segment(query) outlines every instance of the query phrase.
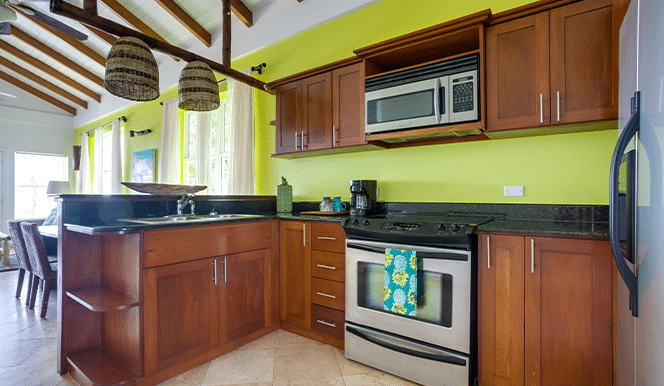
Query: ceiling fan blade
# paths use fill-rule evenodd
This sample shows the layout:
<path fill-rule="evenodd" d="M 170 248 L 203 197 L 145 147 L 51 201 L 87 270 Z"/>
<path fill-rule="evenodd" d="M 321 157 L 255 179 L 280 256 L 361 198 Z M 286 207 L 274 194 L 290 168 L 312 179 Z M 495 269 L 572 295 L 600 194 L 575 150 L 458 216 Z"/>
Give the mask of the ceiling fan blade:
<path fill-rule="evenodd" d="M 41 12 L 23 5 L 16 8 L 26 15 L 40 21 L 53 27 L 79 40 L 85 40 L 89 37 L 87 35 Z"/>
<path fill-rule="evenodd" d="M 11 35 L 11 24 L 8 22 L 2 22 L 4 23 L 0 23 L 0 35 Z"/>

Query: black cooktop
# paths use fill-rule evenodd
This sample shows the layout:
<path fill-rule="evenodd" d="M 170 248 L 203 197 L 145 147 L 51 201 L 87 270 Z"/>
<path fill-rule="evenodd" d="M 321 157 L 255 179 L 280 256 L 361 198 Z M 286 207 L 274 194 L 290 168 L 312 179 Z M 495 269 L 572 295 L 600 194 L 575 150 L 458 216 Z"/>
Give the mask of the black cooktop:
<path fill-rule="evenodd" d="M 345 221 L 344 228 L 349 238 L 411 244 L 445 246 L 467 249 L 470 249 L 474 239 L 473 236 L 476 226 L 490 221 L 495 217 L 479 214 L 473 214 L 450 212 L 446 213 L 392 213 L 367 217 L 350 218 Z"/>

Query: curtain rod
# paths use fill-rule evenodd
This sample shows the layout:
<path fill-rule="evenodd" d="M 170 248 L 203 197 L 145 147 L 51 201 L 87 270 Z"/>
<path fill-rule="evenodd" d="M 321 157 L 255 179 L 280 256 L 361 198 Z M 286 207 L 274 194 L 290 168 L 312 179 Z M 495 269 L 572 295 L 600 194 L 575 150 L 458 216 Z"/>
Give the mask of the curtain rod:
<path fill-rule="evenodd" d="M 120 117 L 116 119 L 118 119 L 122 121 L 126 122 L 127 120 L 125 116 L 120 116 Z M 81 134 L 84 134 L 92 132 L 98 128 L 97 126 L 97 128 L 89 130 Z M 113 123 L 113 121 L 112 121 L 100 126 L 101 127 L 103 127 L 108 126 L 108 125 Z"/>

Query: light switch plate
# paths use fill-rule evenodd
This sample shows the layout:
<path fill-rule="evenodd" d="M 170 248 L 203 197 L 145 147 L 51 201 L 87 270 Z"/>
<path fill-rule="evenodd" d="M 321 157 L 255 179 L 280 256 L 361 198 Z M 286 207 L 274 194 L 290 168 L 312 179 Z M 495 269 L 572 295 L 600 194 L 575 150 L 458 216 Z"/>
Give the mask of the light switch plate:
<path fill-rule="evenodd" d="M 524 186 L 504 186 L 504 196 L 507 197 L 523 197 L 524 195 Z"/>

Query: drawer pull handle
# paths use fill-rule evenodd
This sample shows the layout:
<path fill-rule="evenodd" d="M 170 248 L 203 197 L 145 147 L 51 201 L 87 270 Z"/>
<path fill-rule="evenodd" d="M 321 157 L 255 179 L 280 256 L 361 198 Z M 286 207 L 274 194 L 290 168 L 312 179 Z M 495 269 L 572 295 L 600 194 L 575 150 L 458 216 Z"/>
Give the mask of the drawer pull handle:
<path fill-rule="evenodd" d="M 332 266 L 323 265 L 321 264 L 317 264 L 316 266 L 321 268 L 333 270 L 336 270 L 336 267 Z"/>
<path fill-rule="evenodd" d="M 330 237 L 318 236 L 317 238 L 320 240 L 333 240 L 333 241 L 337 239 L 334 237 Z"/>
<path fill-rule="evenodd" d="M 334 323 L 330 323 L 323 320 L 318 320 L 315 322 L 334 328 L 336 328 L 336 324 Z"/>
<path fill-rule="evenodd" d="M 322 296 L 328 297 L 331 298 L 336 299 L 336 296 L 335 295 L 331 295 L 320 292 L 318 292 L 315 294 Z"/>

